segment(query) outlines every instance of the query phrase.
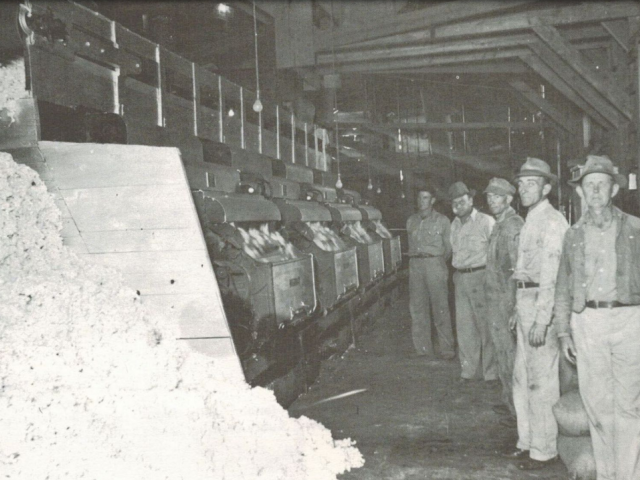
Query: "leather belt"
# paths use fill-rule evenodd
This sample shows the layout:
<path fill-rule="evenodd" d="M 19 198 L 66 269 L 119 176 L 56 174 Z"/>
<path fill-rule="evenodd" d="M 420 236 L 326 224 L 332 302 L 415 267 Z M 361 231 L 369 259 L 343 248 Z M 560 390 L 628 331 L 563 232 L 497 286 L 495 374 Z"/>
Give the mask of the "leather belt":
<path fill-rule="evenodd" d="M 518 281 L 516 283 L 518 289 L 536 288 L 539 287 L 539 283 L 534 282 Z"/>
<path fill-rule="evenodd" d="M 456 269 L 457 272 L 464 273 L 469 273 L 481 270 L 486 268 L 486 266 L 484 265 L 482 266 L 481 266 L 470 268 Z"/>
<path fill-rule="evenodd" d="M 586 302 L 586 307 L 595 309 L 608 308 L 608 309 L 622 307 L 637 306 L 637 304 L 626 304 L 616 301 L 598 301 L 590 300 Z"/>

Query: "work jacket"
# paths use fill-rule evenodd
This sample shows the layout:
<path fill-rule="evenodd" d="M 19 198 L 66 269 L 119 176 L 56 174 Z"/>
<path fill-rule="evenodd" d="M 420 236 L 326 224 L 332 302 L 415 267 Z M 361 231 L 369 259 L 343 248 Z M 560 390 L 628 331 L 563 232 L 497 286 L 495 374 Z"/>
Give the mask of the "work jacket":
<path fill-rule="evenodd" d="M 570 335 L 570 322 L 571 312 L 581 313 L 585 308 L 587 299 L 587 287 L 585 269 L 585 223 L 584 217 L 566 232 L 564 239 L 562 252 L 556 285 L 555 300 L 555 320 L 559 337 Z M 627 214 L 613 206 L 613 213 L 616 223 L 616 282 L 617 300 L 624 304 L 640 304 L 640 219 Z"/>

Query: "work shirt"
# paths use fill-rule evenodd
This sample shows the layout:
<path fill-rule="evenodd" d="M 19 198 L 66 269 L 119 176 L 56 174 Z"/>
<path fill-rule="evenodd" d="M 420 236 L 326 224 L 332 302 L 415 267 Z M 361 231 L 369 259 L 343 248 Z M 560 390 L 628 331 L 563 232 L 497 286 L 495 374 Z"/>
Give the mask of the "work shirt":
<path fill-rule="evenodd" d="M 432 209 L 429 214 L 425 216 L 419 212 L 410 216 L 407 221 L 407 228 L 409 248 L 409 256 L 421 254 L 436 256 L 442 256 L 447 260 L 451 254 L 450 233 L 450 222 L 447 217 Z"/>
<path fill-rule="evenodd" d="M 562 255 L 558 273 L 555 297 L 556 320 L 558 336 L 567 336 L 571 333 L 569 325 L 572 311 L 580 314 L 585 309 L 587 300 L 592 300 L 589 295 L 586 271 L 586 242 L 585 227 L 589 220 L 586 213 L 579 221 L 568 230 L 564 238 Z M 625 304 L 636 305 L 640 304 L 640 218 L 626 214 L 614 206 L 612 212 L 614 220 L 616 234 L 615 241 L 615 260 L 616 300 Z"/>
<path fill-rule="evenodd" d="M 498 218 L 490 236 L 487 257 L 487 269 L 485 279 L 488 293 L 512 293 L 515 302 L 515 283 L 512 279 L 517 260 L 518 243 L 520 234 L 524 221 L 514 210 L 512 207 L 508 207 Z"/>
<path fill-rule="evenodd" d="M 535 323 L 549 325 L 552 317 L 555 292 L 556 281 L 562 250 L 563 237 L 568 228 L 568 224 L 565 218 L 545 199 L 529 211 L 525 222 L 520 234 L 517 263 L 513 278 L 522 281 L 539 283 L 538 293 L 535 303 L 536 310 Z"/>
<path fill-rule="evenodd" d="M 451 242 L 453 250 L 453 256 L 452 263 L 453 267 L 457 269 L 473 268 L 487 265 L 487 250 L 491 234 L 495 221 L 492 217 L 483 213 L 479 212 L 474 208 L 464 224 L 458 216 L 453 221 L 451 227 Z"/>
<path fill-rule="evenodd" d="M 616 281 L 615 277 L 616 271 L 615 237 L 616 233 L 615 221 L 612 221 L 608 228 L 602 230 L 590 222 L 585 225 L 585 269 L 587 288 L 587 300 L 606 301 L 613 301 L 617 299 L 616 288 Z"/>

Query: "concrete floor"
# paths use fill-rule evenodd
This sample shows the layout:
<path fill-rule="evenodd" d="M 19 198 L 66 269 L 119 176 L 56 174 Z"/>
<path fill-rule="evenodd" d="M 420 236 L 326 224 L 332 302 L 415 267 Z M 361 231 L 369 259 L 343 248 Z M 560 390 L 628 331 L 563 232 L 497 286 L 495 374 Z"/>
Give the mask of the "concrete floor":
<path fill-rule="evenodd" d="M 521 472 L 513 462 L 499 457 L 496 452 L 516 443 L 516 430 L 499 425 L 500 418 L 490 408 L 499 402 L 500 386 L 481 381 L 465 384 L 459 383 L 460 367 L 458 361 L 428 361 L 411 357 L 412 348 L 407 296 L 403 294 L 399 301 L 387 308 L 382 316 L 367 326 L 358 339 L 357 345 L 341 355 L 326 361 L 315 384 L 288 408 L 292 416 L 304 415 L 320 422 L 333 431 L 334 438 L 349 437 L 354 440 L 365 458 L 365 467 L 340 475 L 341 480 L 395 480 L 440 479 L 464 480 L 535 479 L 556 480 L 568 478 L 567 470 L 561 462 L 547 469 L 535 472 Z M 356 389 L 368 389 L 364 392 L 332 401 L 316 404 L 320 400 Z"/>

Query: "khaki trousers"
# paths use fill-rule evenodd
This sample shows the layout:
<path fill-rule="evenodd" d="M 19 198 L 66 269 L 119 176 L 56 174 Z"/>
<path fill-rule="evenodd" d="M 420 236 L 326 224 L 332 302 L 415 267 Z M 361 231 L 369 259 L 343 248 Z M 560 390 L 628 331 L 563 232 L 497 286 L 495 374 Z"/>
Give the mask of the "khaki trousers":
<path fill-rule="evenodd" d="M 573 313 L 571 324 L 573 337 L 577 351 L 578 378 L 581 396 L 589 419 L 591 437 L 597 469 L 597 480 L 640 480 L 640 307 L 622 307 L 614 309 L 586 309 L 580 314 Z"/>
<path fill-rule="evenodd" d="M 490 320 L 490 330 L 492 342 L 494 346 L 498 367 L 498 373 L 502 386 L 502 401 L 509 409 L 514 417 L 516 413 L 513 403 L 513 374 L 516 351 L 516 340 L 514 335 L 509 328 L 509 321 L 514 312 L 513 311 L 514 304 L 511 292 L 500 292 L 487 289 L 488 311 L 488 317 Z"/>
<path fill-rule="evenodd" d="M 462 369 L 461 377 L 468 379 L 496 380 L 498 376 L 496 358 L 493 343 L 491 338 L 485 289 L 485 269 L 469 273 L 455 272 L 454 277 L 455 290 L 456 324 L 459 357 Z"/>
<path fill-rule="evenodd" d="M 431 332 L 432 318 L 436 329 L 441 354 L 454 354 L 454 343 L 448 299 L 448 270 L 443 257 L 433 257 L 431 258 L 410 258 L 410 277 L 409 281 L 410 295 L 410 313 L 412 321 L 412 336 L 415 349 L 418 354 L 434 355 L 434 351 L 432 343 Z"/>
<path fill-rule="evenodd" d="M 559 349 L 556 330 L 553 324 L 548 327 L 544 346 L 532 347 L 529 343 L 529 332 L 535 321 L 537 288 L 518 289 L 516 296 L 516 308 L 518 316 L 517 329 L 517 342 L 513 381 L 513 398 L 517 417 L 518 439 L 517 448 L 530 451 L 530 457 L 535 460 L 544 461 L 557 456 L 557 423 L 551 408 L 559 400 Z"/>

